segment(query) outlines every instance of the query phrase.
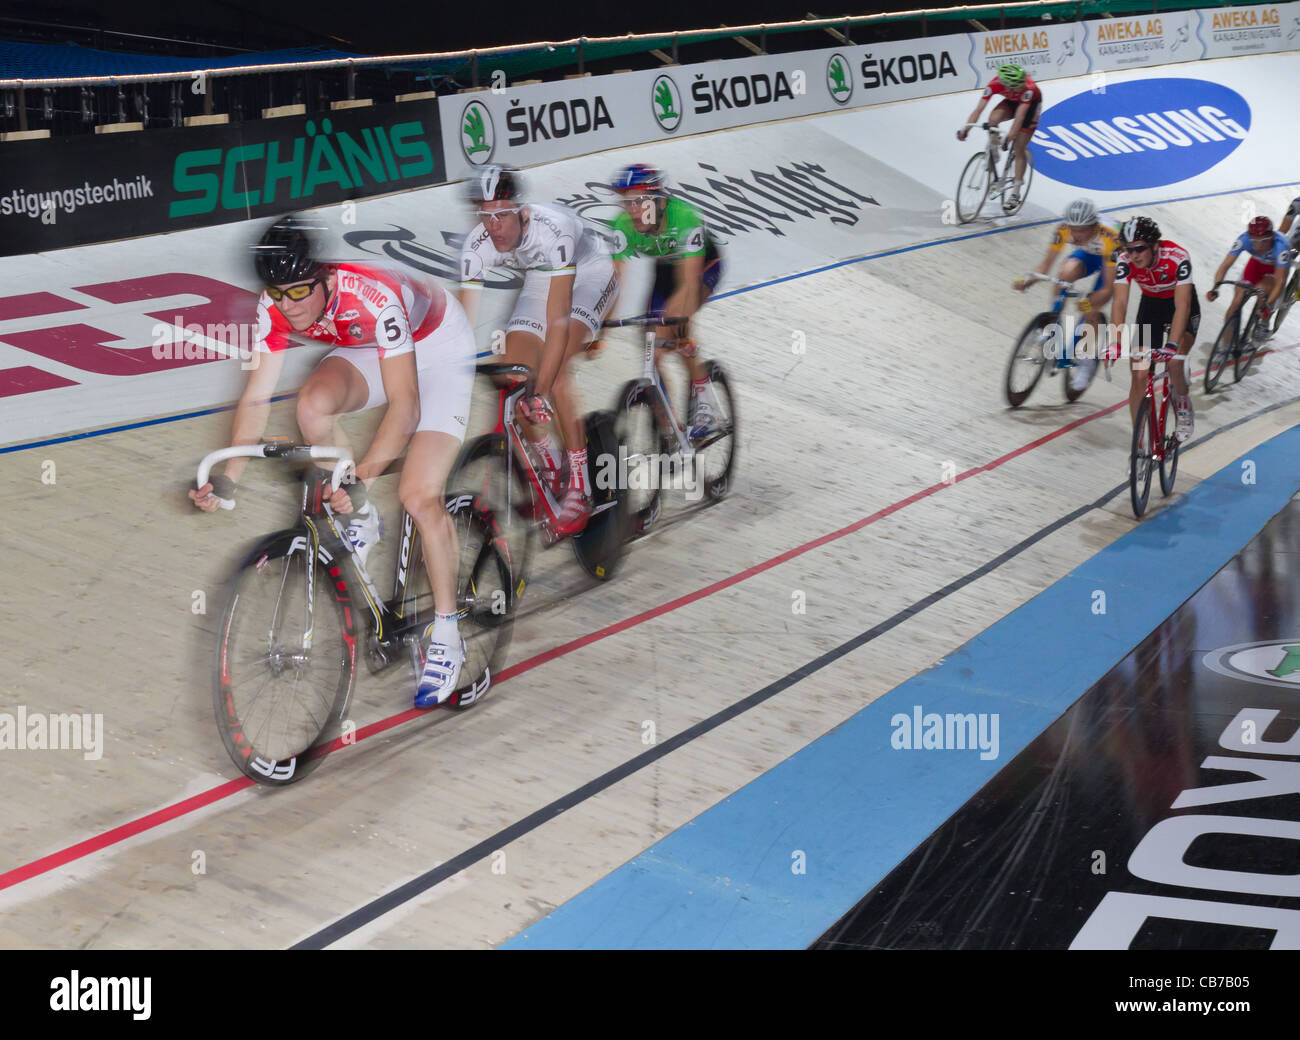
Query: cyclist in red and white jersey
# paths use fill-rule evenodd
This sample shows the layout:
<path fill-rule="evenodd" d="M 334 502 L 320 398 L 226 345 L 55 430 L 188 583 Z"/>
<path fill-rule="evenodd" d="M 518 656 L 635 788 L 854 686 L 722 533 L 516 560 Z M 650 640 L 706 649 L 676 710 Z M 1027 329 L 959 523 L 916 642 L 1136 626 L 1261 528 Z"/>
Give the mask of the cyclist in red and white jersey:
<path fill-rule="evenodd" d="M 1020 65 L 1005 64 L 998 67 L 995 77 L 986 86 L 978 104 L 969 117 L 966 125 L 957 132 L 958 140 L 965 141 L 972 125 L 977 123 L 986 105 L 995 95 L 1002 97 L 989 116 L 989 122 L 998 125 L 1010 118 L 1014 121 L 1002 144 L 1004 152 L 1014 141 L 1016 161 L 1012 191 L 1004 198 L 1003 207 L 1009 213 L 1018 207 L 1027 160 L 1026 153 L 1029 142 L 1037 128 L 1041 105 L 1041 93 L 1038 86 Z"/>
<path fill-rule="evenodd" d="M 543 459 L 552 488 L 558 490 L 560 446 L 552 433 L 547 395 L 552 397 L 561 433 L 566 443 L 569 477 L 553 529 L 558 534 L 574 534 L 584 528 L 592 508 L 584 419 L 568 364 L 597 334 L 616 299 L 618 280 L 606 241 L 574 212 L 563 206 L 524 202 L 518 171 L 506 166 L 483 166 L 469 182 L 469 196 L 480 220 L 466 237 L 462 251 L 460 299 L 472 320 L 488 268 L 499 267 L 524 273 L 524 281 L 505 331 L 505 360 L 530 365 L 536 374 L 535 396 L 520 405 L 533 427 L 528 433 Z"/>
<path fill-rule="evenodd" d="M 296 217 L 278 219 L 254 250 L 257 276 L 265 287 L 258 303 L 257 359 L 235 411 L 231 444 L 257 444 L 266 429 L 271 398 L 293 334 L 335 345 L 311 373 L 297 395 L 297 422 L 308 444 L 347 446 L 336 420 L 341 414 L 388 405 L 367 452 L 356 465 L 356 481 L 334 493 L 328 505 L 337 512 L 353 514 L 346 533 L 362 561 L 383 533 L 378 510 L 369 503 L 365 489 L 406 449 L 399 487 L 400 500 L 421 533 L 436 615 L 425 634 L 430 643 L 415 699 L 416 707 L 428 707 L 446 700 L 454 692 L 466 651 L 456 621 L 456 584 L 459 555 L 455 527 L 444 506 L 445 483 L 464 437 L 473 381 L 475 348 L 471 326 L 458 302 L 430 277 L 368 263 L 321 262 L 309 227 Z M 248 459 L 227 460 L 223 473 L 189 495 L 202 511 L 234 507 L 235 486 Z"/>
<path fill-rule="evenodd" d="M 1147 351 L 1167 344 L 1179 354 L 1169 365 L 1173 388 L 1177 420 L 1176 436 L 1180 442 L 1188 440 L 1193 432 L 1194 419 L 1185 367 L 1185 358 L 1194 343 L 1200 320 L 1200 307 L 1193 281 L 1191 260 L 1187 251 L 1172 241 L 1162 240 L 1159 227 L 1152 219 L 1143 216 L 1130 219 L 1122 225 L 1120 235 L 1123 248 L 1117 264 L 1113 302 L 1113 321 L 1120 326 L 1126 318 L 1131 283 L 1137 283 L 1141 290 L 1141 299 L 1130 339 L 1130 351 Z M 1133 373 L 1129 400 L 1131 417 L 1134 421 L 1145 393 L 1146 380 Z M 1150 359 L 1142 360 L 1143 373 Z"/>

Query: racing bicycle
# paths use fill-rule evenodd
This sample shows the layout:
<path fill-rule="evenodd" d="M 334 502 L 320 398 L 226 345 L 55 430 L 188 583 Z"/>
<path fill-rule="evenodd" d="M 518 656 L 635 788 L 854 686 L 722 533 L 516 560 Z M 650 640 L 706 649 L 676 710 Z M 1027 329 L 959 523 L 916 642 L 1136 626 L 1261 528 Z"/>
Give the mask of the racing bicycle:
<path fill-rule="evenodd" d="M 1008 403 L 1012 408 L 1020 407 L 1028 398 L 1046 370 L 1053 376 L 1060 370 L 1067 370 L 1063 388 L 1066 401 L 1075 402 L 1086 390 L 1088 386 L 1075 390 L 1069 373 L 1077 363 L 1079 340 L 1088 326 L 1076 317 L 1068 349 L 1064 343 L 1065 333 L 1061 320 L 1066 301 L 1087 296 L 1088 292 L 1072 289 L 1072 283 L 1056 278 L 1032 273 L 1023 276 L 1027 279 L 1051 282 L 1059 287 L 1051 309 L 1041 312 L 1032 318 L 1013 347 L 1005 378 L 1005 390 Z M 1108 345 L 1099 343 L 1084 351 L 1084 359 L 1090 358 L 1100 361 Z M 1094 379 L 1100 364 L 1092 365 L 1088 385 Z M 1099 328 L 1106 328 L 1104 314 Z"/>
<path fill-rule="evenodd" d="M 283 786 L 307 777 L 339 736 L 354 692 L 359 654 L 374 675 L 406 657 L 419 677 L 424 665 L 421 637 L 434 612 L 419 533 L 411 516 L 402 509 L 392 597 L 384 600 L 343 530 L 345 522 L 328 507 L 329 492 L 338 489 L 353 464 L 345 449 L 267 441 L 257 445 L 225 448 L 206 455 L 198 468 L 197 487 L 205 486 L 213 464 L 234 457 L 273 459 L 300 466 L 299 520 L 291 527 L 267 535 L 252 545 L 231 576 L 217 635 L 213 693 L 218 728 L 229 755 L 244 774 L 261 784 Z M 516 595 L 512 562 L 493 513 L 472 493 L 447 494 L 445 505 L 456 527 L 460 558 L 457 583 L 458 624 L 468 652 L 457 689 L 446 705 L 462 711 L 482 701 L 508 647 Z M 335 460 L 332 473 L 323 479 L 315 460 Z"/>
<path fill-rule="evenodd" d="M 1149 496 L 1153 466 L 1158 467 L 1162 495 L 1168 496 L 1174 487 L 1180 445 L 1175 433 L 1176 426 L 1168 364 L 1178 356 L 1173 347 L 1165 346 L 1152 350 L 1135 352 L 1130 355 L 1134 363 L 1149 358 L 1144 398 L 1139 408 L 1133 429 L 1130 459 L 1130 483 L 1131 502 L 1135 517 L 1140 519 L 1145 511 Z M 1165 370 L 1156 376 L 1157 363 L 1165 363 Z M 1161 389 L 1157 395 L 1157 383 Z"/>
<path fill-rule="evenodd" d="M 1300 262 L 1293 260 L 1291 275 L 1283 291 L 1274 308 L 1274 317 L 1272 327 L 1273 334 L 1277 334 L 1285 321 L 1291 308 L 1300 297 Z"/>
<path fill-rule="evenodd" d="M 499 396 L 495 430 L 467 442 L 457 463 L 454 485 L 473 488 L 478 496 L 493 509 L 504 541 L 511 547 L 516 562 L 516 594 L 522 594 L 535 531 L 547 548 L 564 539 L 554 528 L 560 509 L 561 474 L 547 470 L 517 418 L 519 401 L 534 396 L 534 373 L 528 365 L 491 363 L 477 365 L 477 372 L 493 381 Z M 575 555 L 586 574 L 599 581 L 607 581 L 615 574 L 622 555 L 628 527 L 627 494 L 617 476 L 618 445 L 615 433 L 615 417 L 611 412 L 599 411 L 586 415 L 585 425 L 593 508 L 584 529 L 569 538 Z"/>
<path fill-rule="evenodd" d="M 998 161 L 1001 144 L 1001 133 L 996 124 L 986 122 L 981 124 L 966 124 L 988 130 L 988 139 L 985 148 L 971 157 L 964 168 L 959 182 L 955 199 L 959 223 L 964 224 L 977 219 L 990 195 L 1002 200 L 1014 184 L 1014 174 L 1016 157 L 1014 148 L 1009 148 L 1000 174 L 998 168 Z M 1034 167 L 1033 152 L 1027 149 L 1025 174 L 1018 203 L 1010 209 L 1003 207 L 1003 215 L 1010 216 L 1019 212 L 1027 199 L 1032 182 Z"/>
<path fill-rule="evenodd" d="M 737 413 L 726 372 L 717 360 L 704 361 L 711 383 L 716 426 L 702 437 L 694 438 L 680 419 L 658 369 L 655 351 L 677 349 L 689 320 L 649 314 L 603 322 L 604 328 L 645 327 L 642 376 L 627 382 L 619 392 L 615 405 L 621 469 L 625 468 L 633 536 L 646 533 L 660 517 L 663 489 L 679 482 L 689 497 L 697 492 L 714 503 L 723 499 L 730 489 L 736 458 Z M 657 341 L 652 327 L 675 327 L 680 337 L 670 341 Z"/>
<path fill-rule="evenodd" d="M 1246 294 L 1241 303 L 1226 320 L 1212 347 L 1205 373 L 1204 384 L 1207 394 L 1214 389 L 1229 361 L 1233 364 L 1235 382 L 1239 382 L 1245 377 L 1263 341 L 1269 334 L 1268 323 L 1260 320 L 1259 309 L 1264 300 L 1264 289 L 1243 281 L 1226 280 L 1215 283 L 1214 290 L 1223 285 L 1235 286 L 1244 290 Z M 1249 316 L 1243 324 L 1242 315 L 1248 304 L 1252 304 Z"/>

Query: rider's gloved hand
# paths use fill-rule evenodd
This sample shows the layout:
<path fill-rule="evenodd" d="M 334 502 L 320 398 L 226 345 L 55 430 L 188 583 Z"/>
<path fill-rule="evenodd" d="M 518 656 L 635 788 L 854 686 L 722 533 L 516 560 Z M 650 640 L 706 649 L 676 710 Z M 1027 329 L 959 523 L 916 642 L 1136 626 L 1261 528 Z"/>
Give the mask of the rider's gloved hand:
<path fill-rule="evenodd" d="M 960 141 L 965 141 L 969 132 L 969 127 L 963 127 L 957 131 L 957 139 Z"/>
<path fill-rule="evenodd" d="M 1206 292 L 1206 299 L 1212 302 L 1216 300 L 1218 296 L 1218 292 L 1217 289 L 1212 289 Z"/>
<path fill-rule="evenodd" d="M 1271 310 L 1267 303 L 1261 303 L 1258 308 L 1258 313 L 1260 320 L 1266 321 L 1271 317 Z"/>
<path fill-rule="evenodd" d="M 212 475 L 208 483 L 201 488 L 188 490 L 188 495 L 197 508 L 205 512 L 214 512 L 219 509 L 230 510 L 235 507 L 235 496 L 236 483 L 224 475 Z"/>

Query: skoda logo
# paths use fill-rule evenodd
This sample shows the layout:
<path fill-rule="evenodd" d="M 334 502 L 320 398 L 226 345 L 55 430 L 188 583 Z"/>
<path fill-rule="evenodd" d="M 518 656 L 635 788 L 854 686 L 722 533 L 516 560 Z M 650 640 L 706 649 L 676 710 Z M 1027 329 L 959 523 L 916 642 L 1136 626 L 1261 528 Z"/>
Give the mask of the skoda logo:
<path fill-rule="evenodd" d="M 1082 92 L 1044 111 L 1033 141 L 1035 171 L 1064 184 L 1109 191 L 1158 187 L 1188 180 L 1218 164 L 1242 144 L 1252 124 L 1251 106 L 1239 93 L 1223 85 L 1193 78 L 1155 78 L 1107 85 L 1103 92 Z"/>
<path fill-rule="evenodd" d="M 660 128 L 667 133 L 672 133 L 679 127 L 682 117 L 681 95 L 674 81 L 667 74 L 661 74 L 655 80 L 652 86 L 651 98 L 652 110 L 655 119 Z"/>
<path fill-rule="evenodd" d="M 471 165 L 483 165 L 491 159 L 494 150 L 495 136 L 491 113 L 481 101 L 472 100 L 465 106 L 460 122 L 460 142 L 464 156 Z"/>
<path fill-rule="evenodd" d="M 1294 639 L 1240 644 L 1211 651 L 1204 656 L 1202 663 L 1213 671 L 1244 681 L 1288 688 L 1300 688 L 1300 637 Z"/>
<path fill-rule="evenodd" d="M 841 53 L 835 53 L 829 58 L 826 73 L 826 85 L 832 99 L 838 104 L 842 105 L 848 103 L 852 96 L 854 89 L 851 66 Z"/>

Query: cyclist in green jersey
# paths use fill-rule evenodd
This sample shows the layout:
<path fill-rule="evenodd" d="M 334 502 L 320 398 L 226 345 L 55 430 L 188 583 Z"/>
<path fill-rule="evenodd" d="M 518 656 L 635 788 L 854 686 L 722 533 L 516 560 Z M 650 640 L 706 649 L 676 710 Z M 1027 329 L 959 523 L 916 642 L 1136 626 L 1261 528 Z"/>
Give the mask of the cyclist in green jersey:
<path fill-rule="evenodd" d="M 621 280 L 625 263 L 638 256 L 655 258 L 654 285 L 646 312 L 662 316 L 691 318 L 711 295 L 722 274 L 722 262 L 718 247 L 708 232 L 697 209 L 685 200 L 669 194 L 663 172 L 638 162 L 619 170 L 610 186 L 621 196 L 624 209 L 610 225 L 617 241 L 613 251 L 616 271 Z M 653 329 L 659 339 L 666 341 L 678 336 L 677 349 L 690 371 L 691 386 L 688 422 L 692 439 L 705 436 L 713 429 L 717 413 L 707 369 L 698 356 L 698 348 L 689 335 L 689 325 L 680 333 L 663 326 Z"/>

